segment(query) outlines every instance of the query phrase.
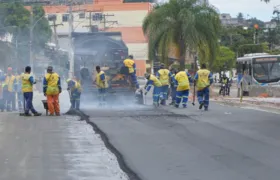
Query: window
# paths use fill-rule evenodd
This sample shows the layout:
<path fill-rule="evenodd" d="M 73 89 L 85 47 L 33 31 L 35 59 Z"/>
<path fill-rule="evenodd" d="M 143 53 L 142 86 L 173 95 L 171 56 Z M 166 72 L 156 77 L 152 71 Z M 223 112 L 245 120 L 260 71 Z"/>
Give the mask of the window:
<path fill-rule="evenodd" d="M 94 15 L 93 13 L 92 20 L 97 21 L 101 21 L 103 18 L 103 14 L 101 13 L 95 13 Z"/>
<path fill-rule="evenodd" d="M 63 14 L 62 19 L 63 22 L 68 22 L 69 16 L 69 14 Z"/>
<path fill-rule="evenodd" d="M 85 19 L 85 13 L 80 13 L 79 16 L 80 19 Z"/>
<path fill-rule="evenodd" d="M 48 21 L 56 21 L 57 16 L 54 14 L 49 14 L 48 17 Z"/>

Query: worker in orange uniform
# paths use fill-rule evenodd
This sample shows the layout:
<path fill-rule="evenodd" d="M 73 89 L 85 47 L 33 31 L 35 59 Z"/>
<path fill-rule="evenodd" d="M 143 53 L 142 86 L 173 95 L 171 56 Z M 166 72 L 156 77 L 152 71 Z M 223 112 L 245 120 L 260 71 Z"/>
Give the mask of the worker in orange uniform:
<path fill-rule="evenodd" d="M 138 89 L 139 89 L 139 85 L 137 80 L 136 71 L 136 66 L 132 55 L 129 55 L 131 56 L 127 56 L 129 57 L 123 61 L 124 66 L 128 69 L 128 75 L 130 78 L 132 84 L 134 84 L 134 86 Z"/>
<path fill-rule="evenodd" d="M 47 69 L 47 73 L 44 78 L 43 83 L 43 91 L 45 96 L 47 96 L 48 109 L 51 117 L 52 116 L 53 116 L 55 112 L 56 116 L 60 116 L 59 96 L 59 95 L 61 92 L 61 84 L 59 75 L 57 73 L 53 72 L 53 67 L 51 66 L 50 65 Z"/>

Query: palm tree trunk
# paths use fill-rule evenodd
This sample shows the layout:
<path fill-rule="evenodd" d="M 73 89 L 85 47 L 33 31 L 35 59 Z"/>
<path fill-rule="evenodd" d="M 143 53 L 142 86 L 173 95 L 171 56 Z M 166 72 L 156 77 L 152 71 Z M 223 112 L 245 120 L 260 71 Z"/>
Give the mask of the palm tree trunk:
<path fill-rule="evenodd" d="M 180 56 L 179 60 L 180 64 L 180 70 L 183 71 L 185 70 L 185 65 L 186 51 L 185 45 L 183 41 L 181 39 L 180 44 Z"/>

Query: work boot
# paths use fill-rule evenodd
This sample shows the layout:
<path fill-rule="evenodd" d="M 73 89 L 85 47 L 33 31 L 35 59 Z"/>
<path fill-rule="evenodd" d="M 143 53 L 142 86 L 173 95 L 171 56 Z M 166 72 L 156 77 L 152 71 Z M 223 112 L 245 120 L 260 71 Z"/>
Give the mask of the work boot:
<path fill-rule="evenodd" d="M 185 104 L 183 104 L 183 108 L 187 108 L 187 105 Z"/>
<path fill-rule="evenodd" d="M 48 115 L 50 116 L 54 116 L 54 114 L 52 113 L 50 114 Z"/>
<path fill-rule="evenodd" d="M 175 108 L 179 108 L 179 105 L 177 104 L 174 105 Z"/>
<path fill-rule="evenodd" d="M 42 114 L 43 113 L 39 113 L 37 112 L 32 114 L 35 116 L 41 116 Z"/>
<path fill-rule="evenodd" d="M 33 116 L 29 113 L 20 113 L 20 116 L 24 116 L 28 117 Z"/>
<path fill-rule="evenodd" d="M 176 104 L 175 103 L 173 100 L 171 103 L 168 104 L 171 105 L 171 106 Z"/>
<path fill-rule="evenodd" d="M 56 113 L 56 116 L 60 116 L 60 113 Z"/>
<path fill-rule="evenodd" d="M 208 107 L 206 105 L 204 108 L 205 111 L 208 111 Z"/>
<path fill-rule="evenodd" d="M 203 105 L 204 107 L 204 102 L 203 102 L 199 105 L 199 109 L 202 109 Z"/>

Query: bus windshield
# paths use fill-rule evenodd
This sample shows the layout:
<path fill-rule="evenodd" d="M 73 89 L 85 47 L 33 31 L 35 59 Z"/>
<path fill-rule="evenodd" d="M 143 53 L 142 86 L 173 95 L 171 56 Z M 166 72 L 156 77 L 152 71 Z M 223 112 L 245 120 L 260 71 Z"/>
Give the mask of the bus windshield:
<path fill-rule="evenodd" d="M 253 76 L 257 82 L 258 81 L 260 83 L 265 83 L 278 82 L 280 79 L 280 58 L 274 57 L 271 57 L 267 58 L 257 58 L 253 59 Z"/>

